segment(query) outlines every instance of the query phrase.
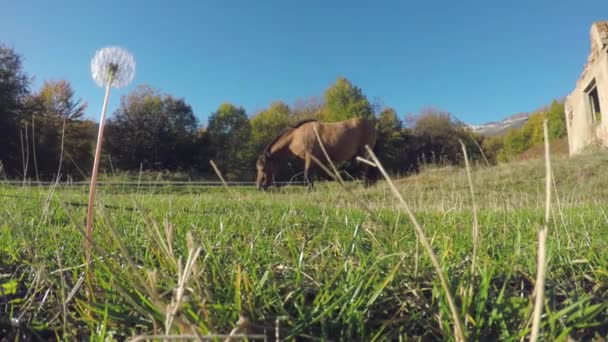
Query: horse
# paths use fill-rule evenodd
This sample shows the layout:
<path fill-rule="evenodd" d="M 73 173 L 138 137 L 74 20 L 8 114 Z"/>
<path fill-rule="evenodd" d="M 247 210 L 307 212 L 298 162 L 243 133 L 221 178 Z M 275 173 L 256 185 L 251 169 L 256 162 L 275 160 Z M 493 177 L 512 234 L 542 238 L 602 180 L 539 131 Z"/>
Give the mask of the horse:
<path fill-rule="evenodd" d="M 276 162 L 294 156 L 304 160 L 304 179 L 310 191 L 314 186 L 309 174 L 311 163 L 314 159 L 325 162 L 326 158 L 314 130 L 316 128 L 323 146 L 332 162 L 339 163 L 354 160 L 357 156 L 366 157 L 365 144 L 374 149 L 376 142 L 376 129 L 373 121 L 360 118 L 355 118 L 347 120 L 331 123 L 320 122 L 315 119 L 310 119 L 299 122 L 283 130 L 268 144 L 258 158 L 256 163 L 257 173 L 256 185 L 258 190 L 264 190 L 271 184 L 275 172 Z M 366 186 L 372 185 L 375 181 L 370 175 L 370 166 L 363 164 Z"/>

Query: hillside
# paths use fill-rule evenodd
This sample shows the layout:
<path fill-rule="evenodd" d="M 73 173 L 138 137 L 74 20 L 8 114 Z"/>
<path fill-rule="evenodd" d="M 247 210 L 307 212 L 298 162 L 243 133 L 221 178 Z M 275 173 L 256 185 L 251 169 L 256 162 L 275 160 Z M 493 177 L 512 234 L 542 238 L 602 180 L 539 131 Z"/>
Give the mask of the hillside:
<path fill-rule="evenodd" d="M 568 138 L 567 137 L 558 138 L 551 142 L 550 148 L 552 156 L 568 156 L 569 154 Z M 538 144 L 533 146 L 519 155 L 512 160 L 518 161 L 543 158 L 544 156 L 544 144 Z"/>
<path fill-rule="evenodd" d="M 473 168 L 472 177 L 479 208 L 500 209 L 543 208 L 544 202 L 545 168 L 543 154 L 534 149 L 535 158 L 530 157 L 490 167 L 480 164 Z M 576 207 L 582 204 L 601 204 L 608 201 L 608 172 L 602 172 L 608 162 L 608 152 L 592 152 L 572 157 L 560 152 L 563 141 L 554 146 L 558 153 L 551 155 L 553 175 L 560 205 L 564 207 Z M 466 171 L 459 167 L 429 167 L 417 175 L 400 179 L 398 183 L 402 193 L 407 194 L 406 200 L 411 201 L 413 207 L 419 210 L 446 210 L 446 208 L 465 208 L 470 206 L 467 196 L 469 191 Z"/>

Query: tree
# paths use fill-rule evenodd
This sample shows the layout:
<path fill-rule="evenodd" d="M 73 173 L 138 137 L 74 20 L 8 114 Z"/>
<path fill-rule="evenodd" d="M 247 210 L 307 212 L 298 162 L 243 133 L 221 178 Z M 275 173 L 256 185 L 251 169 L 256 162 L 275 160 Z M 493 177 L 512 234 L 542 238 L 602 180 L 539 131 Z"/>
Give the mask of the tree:
<path fill-rule="evenodd" d="M 65 133 L 63 139 L 63 155 L 61 152 L 60 145 L 58 150 L 60 158 L 62 158 L 62 166 L 61 173 L 66 177 L 68 176 L 73 179 L 85 179 L 89 177 L 92 169 L 94 151 L 98 130 L 98 123 L 88 120 L 71 120 L 67 119 Z"/>
<path fill-rule="evenodd" d="M 360 88 L 355 87 L 347 78 L 339 77 L 336 82 L 325 91 L 325 100 L 320 117 L 325 121 L 330 122 L 340 121 L 356 117 L 371 119 L 375 118 L 372 106 L 367 99 Z"/>
<path fill-rule="evenodd" d="M 271 104 L 269 108 L 262 111 L 255 115 L 250 119 L 251 129 L 251 139 L 249 145 L 250 153 L 248 157 L 248 164 L 255 165 L 256 160 L 266 146 L 283 130 L 291 124 L 296 122 L 294 117 L 290 116 L 291 110 L 284 102 L 279 101 Z M 294 170 L 293 167 L 299 167 L 299 161 L 295 158 L 288 158 L 285 162 L 277 164 L 275 171 L 275 179 L 287 180 L 293 177 Z M 299 121 L 305 118 L 298 118 Z"/>
<path fill-rule="evenodd" d="M 553 100 L 551 105 L 545 115 L 548 121 L 549 138 L 559 138 L 563 137 L 567 135 L 566 121 L 565 116 L 564 101 Z"/>
<path fill-rule="evenodd" d="M 20 169 L 20 162 L 21 158 L 20 154 L 19 121 L 23 115 L 24 107 L 24 99 L 29 93 L 30 78 L 24 73 L 22 66 L 22 57 L 12 49 L 1 43 L 0 44 L 0 161 L 3 171 L 9 174 L 17 174 Z"/>
<path fill-rule="evenodd" d="M 141 166 L 146 169 L 165 169 L 170 170 L 187 169 L 192 167 L 197 121 L 192 109 L 183 99 L 177 99 L 167 94 L 161 94 L 158 90 L 145 85 L 139 87 L 128 95 L 122 97 L 120 106 L 108 122 L 107 149 L 112 158 L 115 167 L 123 169 L 137 169 Z"/>
<path fill-rule="evenodd" d="M 527 125 L 529 126 L 524 125 L 519 129 L 513 129 L 508 132 L 505 136 L 503 145 L 502 149 L 498 152 L 498 160 L 502 162 L 508 162 L 514 157 L 520 154 L 525 151 L 532 146 L 531 142 L 532 140 L 531 127 L 533 126 Z"/>
<path fill-rule="evenodd" d="M 311 119 L 320 119 L 323 106 L 323 99 L 319 97 L 311 97 L 307 99 L 298 99 L 293 106 L 291 112 L 291 117 L 290 121 L 292 124 L 301 121 Z"/>
<path fill-rule="evenodd" d="M 380 114 L 377 121 L 377 139 L 375 151 L 382 162 L 385 168 L 393 172 L 405 172 L 414 167 L 415 161 L 411 144 L 405 145 L 408 138 L 407 132 L 403 131 L 403 123 L 399 118 L 396 111 L 392 108 L 386 107 Z"/>
<path fill-rule="evenodd" d="M 95 137 L 94 129 L 96 124 L 90 121 L 80 121 L 87 106 L 80 99 L 75 100 L 74 92 L 69 82 L 62 80 L 58 81 L 45 82 L 39 91 L 24 98 L 24 108 L 22 112 L 20 125 L 23 131 L 27 130 L 28 134 L 23 136 L 28 139 L 26 146 L 31 150 L 26 155 L 29 159 L 27 163 L 35 168 L 34 172 L 28 172 L 28 176 L 35 176 L 40 179 L 54 179 L 58 173 L 75 178 L 82 178 L 89 167 L 92 157 L 92 147 Z"/>
<path fill-rule="evenodd" d="M 57 178 L 64 179 L 81 180 L 89 177 L 93 161 L 93 152 L 98 126 L 95 122 L 88 120 L 61 119 L 56 117 L 39 115 L 33 117 L 35 125 L 29 125 L 31 143 L 30 147 L 34 153 L 30 153 L 30 165 L 37 167 L 36 176 L 42 180 L 53 180 Z M 29 176 L 35 175 L 30 171 Z"/>
<path fill-rule="evenodd" d="M 264 147 L 278 134 L 289 125 L 290 119 L 290 109 L 284 102 L 280 101 L 271 104 L 269 108 L 258 113 L 250 119 L 251 131 L 251 136 L 250 145 L 255 155 L 259 154 Z"/>
<path fill-rule="evenodd" d="M 504 136 L 496 136 L 486 137 L 483 141 L 482 147 L 484 153 L 486 157 L 490 163 L 495 164 L 500 161 L 499 156 L 504 146 Z"/>
<path fill-rule="evenodd" d="M 473 159 L 480 157 L 479 147 L 482 141 L 481 137 L 471 132 L 469 128 L 452 119 L 451 114 L 434 108 L 423 109 L 420 115 L 414 118 L 415 125 L 413 129 L 413 132 L 417 141 L 419 157 L 425 162 L 438 163 L 457 164 L 461 162 L 463 157 L 461 147 L 459 140 L 464 142 L 469 153 L 469 157 Z"/>
<path fill-rule="evenodd" d="M 252 172 L 253 166 L 248 164 L 248 156 L 247 145 L 250 140 L 251 132 L 251 127 L 245 111 L 242 107 L 237 107 L 229 103 L 223 103 L 219 107 L 209 118 L 209 124 L 207 128 L 207 132 L 211 143 L 215 149 L 214 160 L 222 172 L 230 178 L 241 176 Z"/>
<path fill-rule="evenodd" d="M 215 150 L 211 143 L 211 140 L 209 136 L 208 131 L 203 127 L 201 127 L 196 131 L 195 136 L 193 150 L 193 164 L 196 170 L 200 174 L 197 176 L 201 176 L 200 173 L 207 175 L 213 175 L 215 178 L 214 171 L 209 162 L 209 161 L 215 157 Z"/>
<path fill-rule="evenodd" d="M 34 106 L 38 106 L 39 111 L 43 111 L 42 115 L 52 116 L 69 119 L 81 119 L 85 113 L 87 107 L 87 103 L 82 103 L 82 99 L 74 100 L 74 92 L 69 82 L 62 80 L 58 81 L 45 81 L 40 91 L 32 96 L 32 101 Z"/>
<path fill-rule="evenodd" d="M 390 107 L 385 107 L 382 111 L 379 116 L 377 122 L 377 130 L 379 135 L 387 135 L 392 132 L 399 131 L 403 128 L 403 122 L 399 118 L 397 113 L 394 109 Z"/>

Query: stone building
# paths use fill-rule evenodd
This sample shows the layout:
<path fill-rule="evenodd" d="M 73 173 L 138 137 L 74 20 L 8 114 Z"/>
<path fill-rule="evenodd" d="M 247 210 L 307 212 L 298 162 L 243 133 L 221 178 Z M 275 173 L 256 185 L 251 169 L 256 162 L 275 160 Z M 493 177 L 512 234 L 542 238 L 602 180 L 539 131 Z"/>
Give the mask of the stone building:
<path fill-rule="evenodd" d="M 591 51 L 586 64 L 573 92 L 567 96 L 565 104 L 565 111 L 567 126 L 569 149 L 571 155 L 581 152 L 584 147 L 596 141 L 608 147 L 608 21 L 601 21 L 593 24 L 591 28 Z"/>

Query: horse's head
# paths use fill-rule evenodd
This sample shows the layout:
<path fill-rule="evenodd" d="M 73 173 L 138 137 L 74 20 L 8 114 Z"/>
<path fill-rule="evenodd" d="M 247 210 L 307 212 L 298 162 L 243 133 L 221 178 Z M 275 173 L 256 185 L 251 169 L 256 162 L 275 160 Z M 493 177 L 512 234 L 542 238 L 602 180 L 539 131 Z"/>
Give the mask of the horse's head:
<path fill-rule="evenodd" d="M 264 190 L 271 184 L 274 172 L 274 164 L 270 158 L 270 155 L 267 151 L 259 156 L 256 163 L 257 173 L 256 185 L 258 190 Z"/>

